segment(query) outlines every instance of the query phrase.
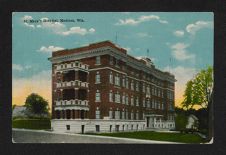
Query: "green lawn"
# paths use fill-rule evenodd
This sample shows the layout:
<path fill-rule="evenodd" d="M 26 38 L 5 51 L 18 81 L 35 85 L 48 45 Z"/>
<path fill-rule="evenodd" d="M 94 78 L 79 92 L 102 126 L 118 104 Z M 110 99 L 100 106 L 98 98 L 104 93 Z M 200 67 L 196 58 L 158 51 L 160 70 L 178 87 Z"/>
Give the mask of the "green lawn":
<path fill-rule="evenodd" d="M 132 138 L 139 139 L 150 140 L 167 141 L 173 142 L 190 143 L 201 143 L 205 141 L 199 136 L 194 134 L 176 133 L 163 133 L 151 131 L 140 131 L 138 132 L 127 132 L 109 133 L 103 133 L 97 134 L 95 135 L 106 136 L 118 137 L 125 138 Z"/>
<path fill-rule="evenodd" d="M 39 129 L 37 130 L 44 129 L 49 129 L 51 128 L 51 124 L 49 119 L 15 119 L 17 120 L 13 120 L 12 123 L 12 127 L 14 128 L 18 128 L 33 129 Z"/>

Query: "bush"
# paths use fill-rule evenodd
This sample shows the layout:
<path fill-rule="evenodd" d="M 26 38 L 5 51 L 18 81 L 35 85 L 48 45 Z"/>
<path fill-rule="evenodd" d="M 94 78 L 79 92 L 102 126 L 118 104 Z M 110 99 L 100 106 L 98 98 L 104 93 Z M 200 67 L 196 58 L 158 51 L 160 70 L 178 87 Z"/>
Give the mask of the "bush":
<path fill-rule="evenodd" d="M 51 129 L 51 126 L 50 119 L 15 119 L 17 120 L 13 120 L 12 123 L 12 127 L 14 128 L 18 128 L 33 129 Z"/>
<path fill-rule="evenodd" d="M 186 131 L 186 126 L 188 121 L 186 115 L 184 114 L 177 114 L 175 121 L 175 124 L 176 130 L 183 132 L 182 133 Z"/>

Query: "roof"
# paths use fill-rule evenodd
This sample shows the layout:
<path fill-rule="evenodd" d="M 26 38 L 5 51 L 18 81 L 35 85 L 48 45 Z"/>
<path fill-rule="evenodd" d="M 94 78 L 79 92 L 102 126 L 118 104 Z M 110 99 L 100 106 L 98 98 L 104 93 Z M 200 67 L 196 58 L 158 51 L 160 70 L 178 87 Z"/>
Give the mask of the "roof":
<path fill-rule="evenodd" d="M 196 120 L 198 120 L 198 119 L 195 115 L 192 114 L 188 116 L 191 117 Z"/>
<path fill-rule="evenodd" d="M 105 41 L 97 42 L 96 43 L 92 43 L 87 46 L 80 47 L 72 49 L 66 49 L 58 51 L 56 51 L 52 53 L 52 57 L 54 57 L 59 56 L 72 54 L 77 53 L 84 52 L 88 50 L 99 48 L 106 46 L 109 46 L 115 48 L 125 54 L 128 52 L 124 49 L 119 47 L 110 41 L 108 40 Z"/>

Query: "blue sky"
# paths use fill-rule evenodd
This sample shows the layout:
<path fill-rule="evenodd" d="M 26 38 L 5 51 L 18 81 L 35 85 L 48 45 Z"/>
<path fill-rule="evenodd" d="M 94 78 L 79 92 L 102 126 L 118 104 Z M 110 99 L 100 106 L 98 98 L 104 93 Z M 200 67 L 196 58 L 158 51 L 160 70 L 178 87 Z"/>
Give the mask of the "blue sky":
<path fill-rule="evenodd" d="M 44 95 L 51 102 L 51 94 L 46 91 L 51 90 L 50 75 L 46 75 L 51 71 L 50 62 L 46 59 L 51 56 L 51 51 L 54 50 L 75 48 L 86 45 L 90 43 L 106 40 L 110 40 L 116 44 L 116 33 L 117 35 L 117 44 L 122 47 L 127 49 L 129 54 L 135 57 L 147 56 L 147 49 L 149 49 L 149 54 L 157 68 L 172 72 L 178 81 L 176 84 L 176 99 L 181 98 L 185 83 L 190 79 L 201 69 L 213 64 L 213 13 L 193 13 L 143 12 L 116 12 L 114 13 L 110 12 L 68 13 L 46 13 L 44 12 L 40 13 L 30 12 L 20 13 L 16 12 L 12 14 L 13 30 L 13 95 L 13 102 L 21 105 L 25 97 L 30 92 L 36 92 Z M 60 19 L 74 19 L 76 22 L 39 22 L 47 18 L 60 21 Z M 39 21 L 38 23 L 25 23 L 24 19 L 29 20 L 33 19 Z M 85 22 L 78 22 L 77 19 L 83 19 Z"/>

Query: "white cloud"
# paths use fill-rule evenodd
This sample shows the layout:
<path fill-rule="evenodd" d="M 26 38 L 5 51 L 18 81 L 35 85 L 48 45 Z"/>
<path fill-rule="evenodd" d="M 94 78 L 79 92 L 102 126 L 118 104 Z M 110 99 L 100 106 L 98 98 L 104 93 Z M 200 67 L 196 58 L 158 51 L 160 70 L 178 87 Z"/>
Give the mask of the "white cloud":
<path fill-rule="evenodd" d="M 182 30 L 178 30 L 174 32 L 174 35 L 178 37 L 183 37 L 184 35 L 184 31 Z"/>
<path fill-rule="evenodd" d="M 95 29 L 93 28 L 91 28 L 88 30 L 84 28 L 78 27 L 72 27 L 67 31 L 62 32 L 59 34 L 66 35 L 77 34 L 82 35 L 91 34 L 95 32 Z"/>
<path fill-rule="evenodd" d="M 171 46 L 172 52 L 172 54 L 176 59 L 181 61 L 190 59 L 194 59 L 195 57 L 195 55 L 193 54 L 188 53 L 187 49 L 185 48 L 189 47 L 189 45 L 184 43 L 177 43 Z"/>
<path fill-rule="evenodd" d="M 23 67 L 19 64 L 12 64 L 12 69 L 18 71 L 22 71 L 23 69 Z"/>
<path fill-rule="evenodd" d="M 139 60 L 147 57 L 145 56 L 136 56 L 138 57 L 134 57 Z M 149 57 L 147 58 L 151 59 L 152 62 L 156 62 L 157 60 L 155 58 Z"/>
<path fill-rule="evenodd" d="M 12 69 L 16 71 L 21 71 L 31 69 L 31 66 L 29 65 L 23 66 L 19 64 L 12 64 Z"/>
<path fill-rule="evenodd" d="M 41 46 L 43 47 L 39 47 L 41 48 L 37 50 L 38 52 L 49 53 L 53 52 L 54 51 L 62 50 L 65 48 L 61 47 L 53 46 L 47 46 L 49 47 Z"/>
<path fill-rule="evenodd" d="M 191 34 L 193 35 L 197 34 L 195 33 L 201 29 L 206 28 L 213 28 L 213 22 L 211 21 L 197 21 L 197 22 L 190 24 L 186 26 L 186 31 Z"/>
<path fill-rule="evenodd" d="M 137 36 L 142 38 L 145 37 L 151 37 L 149 38 L 153 37 L 147 33 L 137 33 Z"/>
<path fill-rule="evenodd" d="M 122 20 L 124 19 L 119 19 L 119 21 L 114 25 L 137 25 L 143 22 L 152 21 L 150 20 L 155 20 L 159 21 L 159 22 L 164 24 L 169 23 L 165 20 L 161 20 L 159 16 L 153 15 L 143 15 L 141 16 L 137 19 L 129 18 Z"/>
<path fill-rule="evenodd" d="M 164 20 L 159 20 L 159 22 L 164 24 L 168 24 L 168 21 Z"/>
<path fill-rule="evenodd" d="M 175 96 L 177 104 L 177 105 L 180 104 L 183 98 L 183 94 L 186 87 L 186 85 L 187 81 L 191 80 L 197 73 L 197 70 L 194 68 L 188 67 L 178 66 L 174 68 L 172 68 L 168 66 L 163 69 L 163 70 L 172 73 L 174 75 L 175 75 L 176 80 L 177 80 L 175 84 Z"/>
<path fill-rule="evenodd" d="M 129 47 L 122 47 L 128 51 L 126 52 L 130 52 L 131 50 L 131 48 Z"/>

